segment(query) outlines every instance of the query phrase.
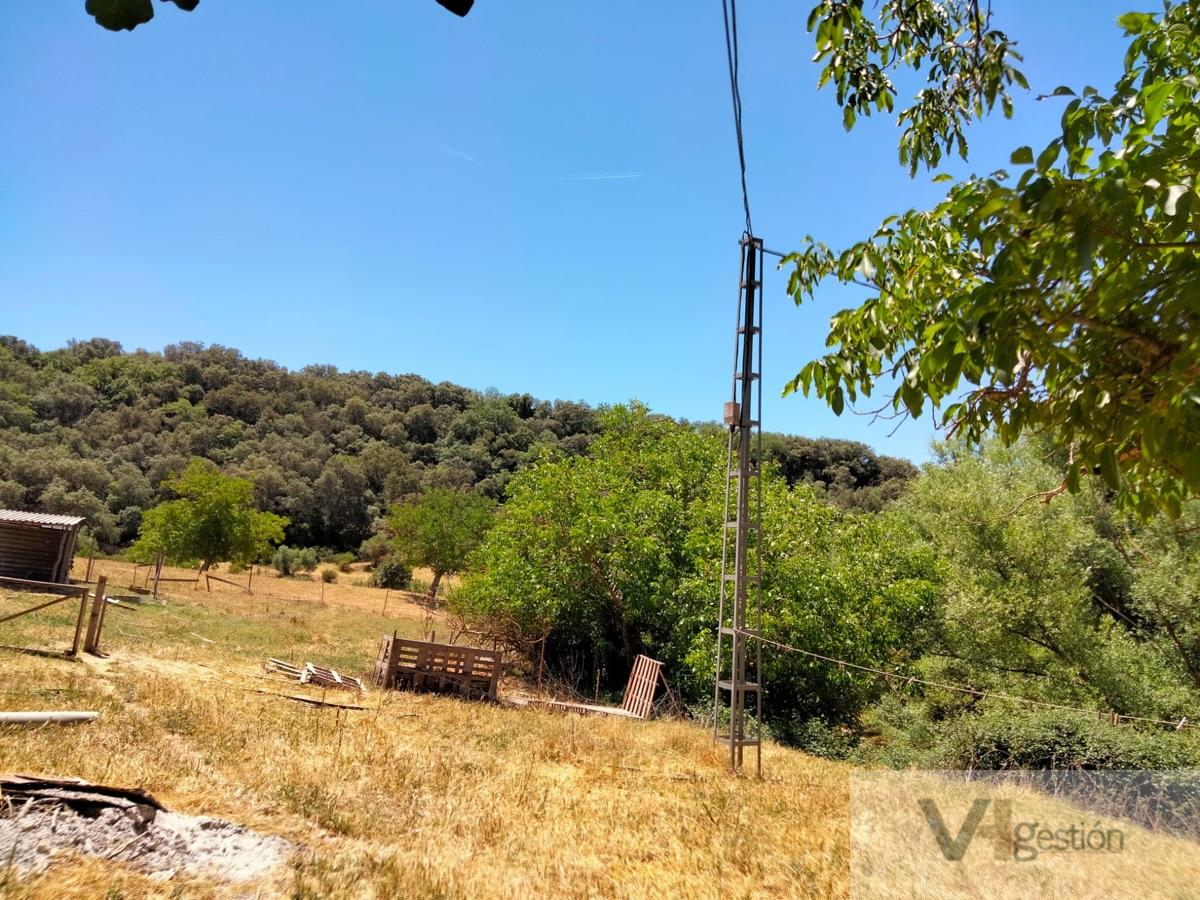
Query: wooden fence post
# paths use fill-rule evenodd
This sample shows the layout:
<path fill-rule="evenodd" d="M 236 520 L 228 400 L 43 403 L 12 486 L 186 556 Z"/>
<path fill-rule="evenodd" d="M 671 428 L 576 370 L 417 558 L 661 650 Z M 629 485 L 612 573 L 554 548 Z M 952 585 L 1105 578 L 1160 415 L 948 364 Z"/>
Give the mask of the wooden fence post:
<path fill-rule="evenodd" d="M 84 646 L 85 652 L 97 653 L 98 649 L 101 621 L 103 609 L 105 602 L 105 592 L 107 584 L 106 576 L 101 575 L 98 580 L 95 592 L 95 598 L 92 605 L 88 628 Z"/>
<path fill-rule="evenodd" d="M 80 606 L 75 629 L 71 654 L 74 658 L 79 656 L 83 625 L 87 612 L 87 608 L 89 596 L 89 592 L 85 586 L 81 591 L 80 598 Z"/>
<path fill-rule="evenodd" d="M 95 555 L 89 556 L 85 576 L 84 581 L 90 583 L 92 579 L 93 569 L 95 561 Z"/>
<path fill-rule="evenodd" d="M 153 573 L 154 582 L 153 593 L 153 599 L 158 600 L 159 586 L 164 558 L 164 553 L 161 552 L 156 556 Z"/>

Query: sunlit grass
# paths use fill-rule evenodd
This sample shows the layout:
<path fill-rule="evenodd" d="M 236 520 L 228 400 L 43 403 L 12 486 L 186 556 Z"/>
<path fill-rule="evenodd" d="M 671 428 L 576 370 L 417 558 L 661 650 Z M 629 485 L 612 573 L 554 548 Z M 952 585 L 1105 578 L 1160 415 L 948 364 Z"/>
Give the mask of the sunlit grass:
<path fill-rule="evenodd" d="M 0 707 L 97 709 L 101 718 L 77 728 L 0 729 L 0 770 L 70 776 L 147 789 L 174 810 L 221 817 L 291 840 L 303 849 L 268 883 L 232 888 L 186 880 L 154 881 L 126 867 L 92 859 L 63 860 L 42 877 L 21 877 L 0 867 L 0 896 L 239 896 L 366 897 L 836 897 L 849 895 L 849 768 L 769 744 L 764 751 L 765 778 L 731 777 L 705 730 L 691 723 L 585 719 L 425 695 L 371 691 L 365 698 L 329 691 L 327 700 L 365 705 L 366 711 L 315 709 L 275 696 L 301 689 L 260 669 L 266 655 L 318 661 L 353 674 L 369 669 L 380 634 L 394 629 L 418 637 L 427 626 L 423 609 L 400 602 L 384 618 L 373 590 L 342 585 L 338 596 L 281 601 L 229 592 L 174 592 L 167 603 L 109 610 L 104 641 L 109 659 L 83 662 L 0 651 Z M 0 644 L 68 645 L 74 616 L 64 607 L 0 626 Z M 912 849 L 900 847 L 882 862 L 885 877 L 907 873 Z M 16 609 L 29 598 L 0 594 L 0 610 Z M 945 882 L 928 885 L 932 896 L 954 896 Z M 980 894 L 1004 896 L 1000 884 Z"/>

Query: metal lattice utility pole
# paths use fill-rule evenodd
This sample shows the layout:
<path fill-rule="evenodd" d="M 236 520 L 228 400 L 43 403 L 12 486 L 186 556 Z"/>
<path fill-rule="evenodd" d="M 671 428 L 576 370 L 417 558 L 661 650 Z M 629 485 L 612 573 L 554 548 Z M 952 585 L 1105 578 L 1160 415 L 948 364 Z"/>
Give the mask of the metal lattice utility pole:
<path fill-rule="evenodd" d="M 734 363 L 732 401 L 725 403 L 724 422 L 729 431 L 727 459 L 713 718 L 715 740 L 728 745 L 730 766 L 734 771 L 742 769 L 744 747 L 755 747 L 757 773 L 761 775 L 761 740 L 762 692 L 757 680 L 761 671 L 761 643 L 750 649 L 747 640 L 762 631 L 761 572 L 761 528 L 762 506 L 761 459 L 761 414 L 762 293 L 763 241 L 747 234 L 742 241 Z"/>

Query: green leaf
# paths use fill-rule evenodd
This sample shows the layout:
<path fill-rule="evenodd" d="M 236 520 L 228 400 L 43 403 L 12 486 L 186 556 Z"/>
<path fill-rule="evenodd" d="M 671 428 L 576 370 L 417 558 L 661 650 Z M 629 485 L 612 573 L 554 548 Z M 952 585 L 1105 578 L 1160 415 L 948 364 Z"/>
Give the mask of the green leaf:
<path fill-rule="evenodd" d="M 1099 458 L 1102 476 L 1107 486 L 1114 490 L 1120 489 L 1121 485 L 1120 471 L 1115 451 L 1113 446 L 1109 445 L 1102 448 Z"/>
<path fill-rule="evenodd" d="M 1016 164 L 1031 164 L 1033 161 L 1033 152 L 1031 147 L 1027 146 L 1022 146 L 1013 151 L 1010 158 L 1011 163 Z"/>
<path fill-rule="evenodd" d="M 1065 481 L 1069 493 L 1074 494 L 1078 494 L 1080 488 L 1079 465 L 1070 465 L 1067 471 Z"/>
<path fill-rule="evenodd" d="M 85 11 L 92 16 L 99 25 L 111 31 L 132 30 L 139 25 L 151 20 L 154 14 L 151 0 L 86 0 Z"/>
<path fill-rule="evenodd" d="M 1061 151 L 1062 145 L 1061 139 L 1055 139 L 1049 143 L 1043 151 L 1038 155 L 1036 166 L 1039 172 L 1043 173 L 1047 172 L 1057 159 Z"/>
<path fill-rule="evenodd" d="M 1127 12 L 1117 18 L 1117 22 L 1124 30 L 1127 35 L 1137 34 L 1147 30 L 1154 26 L 1154 18 L 1152 14 L 1140 12 Z"/>
<path fill-rule="evenodd" d="M 836 415 L 840 416 L 844 409 L 844 396 L 842 388 L 839 386 L 832 391 L 829 397 L 829 404 L 832 410 Z"/>

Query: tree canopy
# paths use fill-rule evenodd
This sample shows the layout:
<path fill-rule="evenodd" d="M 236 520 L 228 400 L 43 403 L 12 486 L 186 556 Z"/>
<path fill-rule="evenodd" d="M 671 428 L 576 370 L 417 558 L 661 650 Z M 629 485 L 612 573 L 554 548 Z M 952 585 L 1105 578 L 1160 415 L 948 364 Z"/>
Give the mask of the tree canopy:
<path fill-rule="evenodd" d="M 73 342 L 63 349 L 42 351 L 15 337 L 0 336 L 0 506 L 85 515 L 89 531 L 109 550 L 133 539 L 145 510 L 172 496 L 162 483 L 197 455 L 252 483 L 258 507 L 288 518 L 286 541 L 290 546 L 353 550 L 382 528 L 389 508 L 438 486 L 470 491 L 501 501 L 512 475 L 549 448 L 574 456 L 584 452 L 598 431 L 598 411 L 585 403 L 476 391 L 449 382 L 433 383 L 416 375 L 342 371 L 319 364 L 294 372 L 267 360 L 245 358 L 237 349 L 185 342 L 168 346 L 163 353 L 125 352 L 118 343 L 102 338 Z M 871 506 L 897 496 L 916 471 L 905 461 L 876 454 L 860 443 L 769 435 L 773 454 L 790 478 L 825 485 L 830 499 L 844 506 Z"/>
<path fill-rule="evenodd" d="M 429 490 L 412 503 L 395 506 L 388 520 L 388 529 L 393 538 L 393 557 L 408 566 L 423 566 L 431 569 L 433 576 L 429 589 L 430 598 L 435 597 L 443 576 L 464 570 L 469 556 L 483 539 L 493 520 L 494 502 L 480 495 L 442 487 Z"/>
<path fill-rule="evenodd" d="M 255 508 L 253 485 L 249 480 L 223 475 L 211 464 L 195 459 L 181 472 L 168 479 L 167 486 L 177 497 L 148 510 L 142 520 L 138 538 L 131 551 L 134 557 L 146 562 L 161 551 L 172 562 L 200 562 L 204 571 L 217 561 L 248 563 L 268 555 L 272 545 L 283 540 L 287 519 Z"/>
<path fill-rule="evenodd" d="M 635 405 L 604 412 L 602 433 L 585 457 L 546 457 L 518 473 L 498 520 L 475 556 L 468 577 L 449 602 L 467 625 L 525 651 L 535 646 L 554 675 L 585 688 L 620 689 L 637 652 L 665 661 L 673 683 L 691 703 L 711 702 L 723 514 L 725 444 L 718 432 L 678 424 Z M 928 552 L 910 549 L 911 533 L 876 520 L 844 513 L 824 502 L 808 484 L 790 488 L 774 467 L 768 467 L 764 491 L 764 631 L 770 638 L 863 662 L 891 659 L 899 664 L 922 647 L 922 623 L 935 613 L 935 574 Z M 765 660 L 768 717 L 777 734 L 792 735 L 812 716 L 848 721 L 880 691 L 878 683 L 795 656 L 768 654 Z"/>
<path fill-rule="evenodd" d="M 1184 499 L 1200 492 L 1200 342 L 1196 328 L 1200 310 L 1197 174 L 1200 118 L 1200 1 L 1169 4 L 1162 14 L 1130 13 L 1119 18 L 1129 42 L 1123 75 L 1111 91 L 1061 86 L 1049 93 L 1064 104 L 1060 134 L 1042 149 L 1018 147 L 1012 154 L 1013 173 L 1002 170 L 954 184 L 936 208 L 888 217 L 868 238 L 838 250 L 812 238 L 785 262 L 793 268 L 788 288 L 798 303 L 812 297 L 826 277 L 865 288 L 867 300 L 832 317 L 828 355 L 805 365 L 788 387 L 823 397 L 836 413 L 882 386 L 892 392 L 881 408 L 916 417 L 930 404 L 940 425 L 975 445 L 993 432 L 1010 444 L 1024 434 L 1045 434 L 1056 457 L 1061 480 L 1045 494 L 1079 491 L 1081 479 L 1098 473 L 1123 504 L 1148 517 L 1156 508 L 1179 516 Z M 885 2 L 876 23 L 864 14 L 862 2 L 827 2 L 813 10 L 818 51 L 851 127 L 855 112 L 893 108 L 889 67 L 929 63 L 930 85 L 902 115 L 901 161 L 935 167 L 951 142 L 966 156 L 963 122 L 988 111 L 997 99 L 1008 113 L 1007 85 L 1022 84 L 1007 36 L 988 29 L 977 3 Z"/>

